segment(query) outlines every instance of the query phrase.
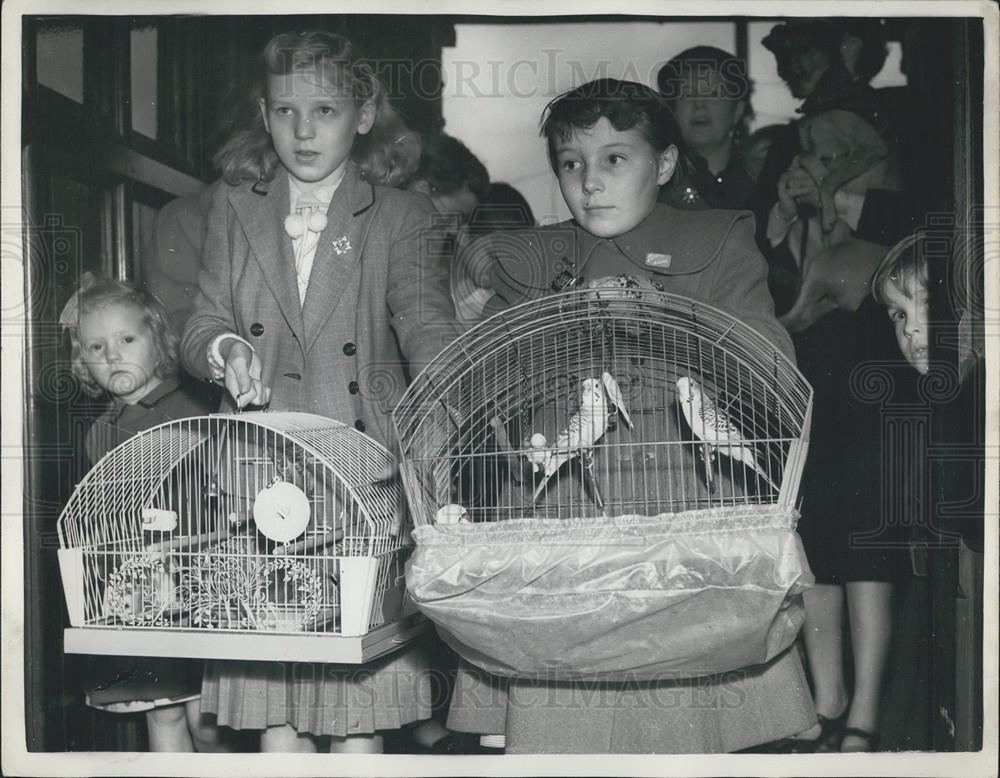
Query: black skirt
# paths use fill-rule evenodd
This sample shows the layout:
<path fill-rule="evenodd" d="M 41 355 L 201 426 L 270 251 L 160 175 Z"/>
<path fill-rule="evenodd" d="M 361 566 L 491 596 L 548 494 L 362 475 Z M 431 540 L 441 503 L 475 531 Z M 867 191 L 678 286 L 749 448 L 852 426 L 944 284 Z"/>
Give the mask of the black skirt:
<path fill-rule="evenodd" d="M 924 461 L 900 431 L 899 421 L 919 423 L 919 416 L 913 416 L 917 373 L 899 353 L 891 323 L 882 307 L 869 300 L 856 313 L 834 312 L 794 339 L 799 367 L 814 389 L 814 411 L 809 453 L 803 474 L 800 531 L 817 582 L 831 584 L 865 580 L 894 581 L 906 570 L 909 532 L 919 514 L 914 490 Z"/>

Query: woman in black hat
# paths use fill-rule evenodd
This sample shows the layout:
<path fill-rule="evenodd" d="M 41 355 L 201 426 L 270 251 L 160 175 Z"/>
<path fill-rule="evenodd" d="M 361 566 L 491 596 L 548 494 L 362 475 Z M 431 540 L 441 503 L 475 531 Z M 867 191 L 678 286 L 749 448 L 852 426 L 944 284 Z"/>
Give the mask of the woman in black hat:
<path fill-rule="evenodd" d="M 901 561 L 891 547 L 902 542 L 898 532 L 885 524 L 880 499 L 882 464 L 877 457 L 881 420 L 878 407 L 857 401 L 850 376 L 866 361 L 885 363 L 895 358 L 884 322 L 850 310 L 834 310 L 796 332 L 794 339 L 799 366 L 815 389 L 811 451 L 804 471 L 801 533 L 818 585 L 806 595 L 805 638 L 819 725 L 782 744 L 789 751 L 870 751 L 878 748 L 880 694 L 886 671 L 892 623 L 891 598 Z M 824 251 L 849 249 L 852 263 L 863 249 L 876 259 L 908 225 L 904 218 L 890 219 L 891 208 L 870 207 L 882 201 L 896 205 L 906 200 L 898 192 L 902 185 L 889 123 L 876 93 L 864 83 L 875 64 L 855 49 L 845 52 L 867 77 L 856 80 L 830 49 L 835 30 L 817 21 L 792 33 L 776 28 L 764 43 L 778 55 L 779 69 L 795 95 L 805 97 L 804 118 L 795 124 L 797 150 L 776 183 L 778 201 L 766 226 L 771 243 L 780 236 L 768 259 L 794 255 L 789 287 L 793 298 L 802 298 Z M 849 616 L 854 682 L 849 691 L 843 661 L 843 616 L 846 605 Z M 799 32 L 828 42 L 809 51 Z M 908 210 L 898 206 L 897 217 Z"/>

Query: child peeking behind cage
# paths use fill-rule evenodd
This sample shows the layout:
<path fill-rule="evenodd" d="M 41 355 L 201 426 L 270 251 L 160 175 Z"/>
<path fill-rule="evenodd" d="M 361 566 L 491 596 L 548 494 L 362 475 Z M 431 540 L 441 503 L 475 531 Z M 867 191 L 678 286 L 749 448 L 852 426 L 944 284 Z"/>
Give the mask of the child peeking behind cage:
<path fill-rule="evenodd" d="M 915 235 L 902 240 L 888 252 L 873 277 L 872 292 L 875 300 L 883 304 L 893 325 L 898 346 L 906 361 L 922 375 L 929 372 L 928 305 L 928 277 L 926 259 L 918 249 L 919 238 Z"/>
<path fill-rule="evenodd" d="M 871 286 L 874 299 L 885 306 L 894 327 L 897 343 L 908 363 L 921 374 L 929 373 L 929 295 L 927 245 L 920 232 L 902 239 L 886 253 L 873 277 Z M 958 372 L 961 383 L 968 381 L 971 373 L 980 371 L 986 350 L 980 323 L 975 325 L 973 309 L 959 310 L 957 339 L 958 345 Z"/>
<path fill-rule="evenodd" d="M 209 413 L 204 398 L 179 382 L 177 336 L 170 330 L 165 310 L 156 298 L 126 283 L 85 273 L 79 290 L 69 299 L 60 317 L 60 324 L 68 331 L 72 348 L 72 370 L 85 392 L 94 396 L 105 395 L 111 400 L 108 408 L 93 424 L 86 435 L 85 452 L 90 466 L 119 444 L 142 431 L 169 421 Z M 87 705 L 113 713 L 145 712 L 150 751 L 220 751 L 218 731 L 212 719 L 200 713 L 201 662 L 188 659 L 95 657 L 87 666 L 84 688 Z"/>
<path fill-rule="evenodd" d="M 773 316 L 773 303 L 766 287 L 766 266 L 754 243 L 754 217 L 748 212 L 724 210 L 685 212 L 657 202 L 659 190 L 674 174 L 678 159 L 676 123 L 661 95 L 639 83 L 601 78 L 566 92 L 548 104 L 540 129 L 547 142 L 549 160 L 573 219 L 556 225 L 506 233 L 501 241 L 487 237 L 472 245 L 459 260 L 478 285 L 494 289 L 494 295 L 485 308 L 484 317 L 516 304 L 570 288 L 636 281 L 725 308 L 759 331 L 789 356 L 793 351 L 787 335 Z"/>

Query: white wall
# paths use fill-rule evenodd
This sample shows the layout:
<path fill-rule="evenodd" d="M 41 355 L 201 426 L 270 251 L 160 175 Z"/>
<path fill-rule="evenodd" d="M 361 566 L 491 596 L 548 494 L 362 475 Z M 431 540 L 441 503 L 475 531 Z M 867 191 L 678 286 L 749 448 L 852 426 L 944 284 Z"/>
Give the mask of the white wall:
<path fill-rule="evenodd" d="M 657 70 L 666 60 L 697 42 L 734 51 L 736 26 L 729 21 L 700 23 L 672 22 L 478 24 L 456 25 L 456 45 L 443 51 L 444 92 L 443 109 L 447 132 L 462 140 L 485 164 L 493 180 L 509 182 L 526 196 L 538 221 L 547 222 L 569 218 L 546 156 L 545 143 L 538 133 L 540 116 L 547 103 L 558 94 L 592 79 L 607 76 L 642 82 L 655 87 Z"/>
<path fill-rule="evenodd" d="M 539 119 L 546 104 L 558 94 L 592 79 L 607 76 L 643 82 L 655 88 L 658 67 L 673 56 L 694 45 L 710 45 L 735 52 L 735 23 L 724 20 L 716 22 L 610 22 L 483 24 L 456 24 L 456 45 L 443 51 L 442 62 L 445 82 L 443 108 L 447 132 L 462 140 L 487 166 L 492 180 L 509 182 L 526 196 L 538 221 L 545 223 L 569 217 L 548 163 L 544 142 L 538 135 Z M 748 23 L 748 65 L 755 87 L 753 102 L 756 115 L 752 128 L 794 119 L 798 104 L 778 77 L 774 57 L 759 43 L 777 20 Z M 892 44 L 886 66 L 872 84 L 877 87 L 906 83 L 899 70 L 899 44 Z"/>

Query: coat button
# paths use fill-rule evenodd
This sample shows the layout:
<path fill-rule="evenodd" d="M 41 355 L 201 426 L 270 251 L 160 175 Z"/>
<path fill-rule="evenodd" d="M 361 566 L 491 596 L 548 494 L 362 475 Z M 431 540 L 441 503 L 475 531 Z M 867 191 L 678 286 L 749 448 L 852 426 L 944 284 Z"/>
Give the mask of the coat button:
<path fill-rule="evenodd" d="M 359 393 L 359 385 L 357 381 L 351 381 L 348 386 L 348 390 L 350 394 L 355 395 Z"/>
<path fill-rule="evenodd" d="M 343 345 L 343 353 L 348 356 L 354 356 L 357 350 L 356 345 L 352 342 L 348 342 Z"/>
<path fill-rule="evenodd" d="M 262 336 L 264 332 L 264 328 L 262 324 L 258 322 L 254 322 L 250 328 L 250 332 L 253 336 L 258 337 Z"/>
<path fill-rule="evenodd" d="M 366 427 L 365 423 L 359 419 L 355 421 L 354 425 L 357 430 L 364 433 Z"/>

